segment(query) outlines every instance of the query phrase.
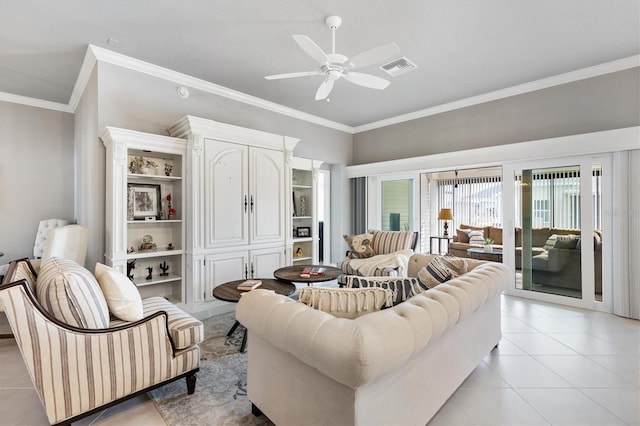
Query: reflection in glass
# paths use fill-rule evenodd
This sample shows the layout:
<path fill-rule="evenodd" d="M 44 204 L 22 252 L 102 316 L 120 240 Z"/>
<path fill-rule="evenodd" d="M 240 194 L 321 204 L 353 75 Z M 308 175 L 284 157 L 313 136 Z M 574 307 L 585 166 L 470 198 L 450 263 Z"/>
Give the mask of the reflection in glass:
<path fill-rule="evenodd" d="M 413 179 L 405 179 L 401 180 L 382 181 L 381 193 L 382 201 L 381 205 L 382 209 L 381 230 L 400 231 L 408 231 L 413 229 L 412 217 L 413 207 L 413 199 L 412 195 L 413 189 Z"/>
<path fill-rule="evenodd" d="M 527 290 L 550 293 L 577 298 L 582 298 L 581 259 L 580 192 L 580 166 L 569 166 L 556 168 L 523 170 L 516 174 L 516 216 L 520 221 L 516 230 L 516 266 L 522 270 L 516 287 Z"/>

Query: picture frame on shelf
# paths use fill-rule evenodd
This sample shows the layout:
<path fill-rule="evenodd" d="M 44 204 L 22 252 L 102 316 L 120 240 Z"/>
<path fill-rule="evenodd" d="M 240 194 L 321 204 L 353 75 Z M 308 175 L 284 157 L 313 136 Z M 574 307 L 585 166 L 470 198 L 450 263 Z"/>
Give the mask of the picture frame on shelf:
<path fill-rule="evenodd" d="M 157 184 L 145 184 L 131 183 L 127 185 L 131 194 L 128 198 L 128 202 L 132 206 L 128 206 L 128 210 L 132 210 L 133 220 L 160 220 L 161 204 L 161 186 Z"/>
<path fill-rule="evenodd" d="M 296 230 L 297 237 L 300 238 L 310 237 L 311 236 L 310 231 L 310 227 L 297 227 Z"/>

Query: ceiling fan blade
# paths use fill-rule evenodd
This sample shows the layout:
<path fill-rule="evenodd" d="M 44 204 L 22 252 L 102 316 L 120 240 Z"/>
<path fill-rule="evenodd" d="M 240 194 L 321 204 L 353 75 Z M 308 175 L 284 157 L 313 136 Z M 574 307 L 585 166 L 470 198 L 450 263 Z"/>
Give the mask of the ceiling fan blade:
<path fill-rule="evenodd" d="M 314 42 L 308 37 L 304 35 L 292 35 L 295 42 L 310 56 L 319 63 L 323 64 L 330 61 L 329 60 L 325 52 Z"/>
<path fill-rule="evenodd" d="M 319 71 L 308 71 L 306 72 L 299 72 L 279 74 L 273 75 L 265 76 L 265 79 L 270 80 L 281 79 L 301 77 L 308 76 L 322 75 L 323 73 Z"/>
<path fill-rule="evenodd" d="M 350 72 L 343 75 L 343 78 L 350 82 L 364 87 L 382 90 L 386 88 L 390 83 L 388 80 L 373 75 L 357 72 Z"/>
<path fill-rule="evenodd" d="M 352 68 L 358 68 L 379 63 L 397 55 L 399 55 L 400 51 L 396 44 L 392 42 L 387 44 L 376 47 L 365 51 L 355 56 L 349 60 L 350 66 Z"/>
<path fill-rule="evenodd" d="M 318 89 L 315 96 L 315 100 L 322 100 L 328 97 L 333 87 L 334 83 L 335 80 L 328 78 L 322 82 Z"/>

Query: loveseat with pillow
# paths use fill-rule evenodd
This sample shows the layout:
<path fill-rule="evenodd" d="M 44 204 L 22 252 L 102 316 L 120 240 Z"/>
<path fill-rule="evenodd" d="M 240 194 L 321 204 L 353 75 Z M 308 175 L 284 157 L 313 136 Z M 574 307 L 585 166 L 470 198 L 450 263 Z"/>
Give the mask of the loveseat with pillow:
<path fill-rule="evenodd" d="M 274 423 L 280 425 L 425 425 L 466 378 L 501 339 L 500 293 L 507 284 L 513 281 L 513 274 L 503 264 L 466 259 L 468 272 L 414 295 L 390 308 L 361 310 L 354 318 L 341 317 L 266 290 L 256 289 L 242 296 L 236 310 L 236 318 L 248 329 L 247 396 L 252 403 L 254 414 L 264 413 Z M 433 261 L 434 255 L 413 254 L 409 262 L 409 274 L 416 275 Z"/>
<path fill-rule="evenodd" d="M 366 234 L 348 235 L 343 236 L 349 247 L 346 258 L 337 265 L 344 273 L 338 279 L 338 283 L 342 285 L 346 284 L 346 275 L 373 276 L 406 276 L 407 263 L 417 244 L 418 238 L 418 232 L 369 230 Z"/>
<path fill-rule="evenodd" d="M 27 258 L 11 262 L 0 290 L 0 299 L 4 305 L 7 317 L 31 379 L 51 424 L 68 424 L 117 403 L 182 377 L 186 378 L 188 395 L 194 392 L 199 362 L 199 344 L 203 338 L 203 324 L 163 298 L 155 297 L 142 300 L 134 285 L 123 274 L 103 265 L 98 266 L 96 275 L 71 260 L 53 257 L 43 263 L 37 273 Z"/>

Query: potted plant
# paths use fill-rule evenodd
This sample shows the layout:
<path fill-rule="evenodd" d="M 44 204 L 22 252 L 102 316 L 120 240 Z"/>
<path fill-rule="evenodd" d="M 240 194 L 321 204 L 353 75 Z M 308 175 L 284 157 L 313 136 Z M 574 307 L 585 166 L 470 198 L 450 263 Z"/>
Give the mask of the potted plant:
<path fill-rule="evenodd" d="M 494 240 L 490 238 L 485 238 L 484 243 L 484 250 L 488 252 L 490 252 L 493 250 L 493 246 Z"/>

